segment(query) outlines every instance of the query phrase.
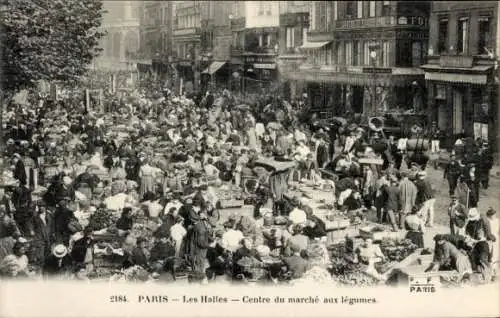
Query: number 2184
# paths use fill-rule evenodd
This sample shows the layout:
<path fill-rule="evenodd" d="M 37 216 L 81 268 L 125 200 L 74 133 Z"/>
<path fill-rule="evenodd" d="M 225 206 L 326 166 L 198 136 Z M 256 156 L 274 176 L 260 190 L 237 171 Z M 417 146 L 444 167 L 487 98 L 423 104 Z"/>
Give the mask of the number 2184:
<path fill-rule="evenodd" d="M 123 295 L 112 295 L 114 296 L 110 296 L 110 302 L 115 303 L 124 302 L 128 302 L 127 296 Z"/>

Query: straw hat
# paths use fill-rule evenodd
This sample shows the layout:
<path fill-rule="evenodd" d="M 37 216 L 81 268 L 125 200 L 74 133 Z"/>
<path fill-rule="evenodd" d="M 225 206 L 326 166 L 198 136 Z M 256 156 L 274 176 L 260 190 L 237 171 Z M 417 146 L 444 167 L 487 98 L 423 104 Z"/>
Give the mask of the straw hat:
<path fill-rule="evenodd" d="M 52 250 L 52 254 L 56 257 L 58 258 L 62 258 L 67 255 L 67 249 L 63 244 L 59 244 L 55 246 L 54 246 Z"/>

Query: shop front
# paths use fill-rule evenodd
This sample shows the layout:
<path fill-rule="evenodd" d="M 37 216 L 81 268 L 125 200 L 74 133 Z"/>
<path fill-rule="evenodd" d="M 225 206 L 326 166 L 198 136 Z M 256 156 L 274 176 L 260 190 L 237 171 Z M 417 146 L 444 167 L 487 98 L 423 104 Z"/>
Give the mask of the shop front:
<path fill-rule="evenodd" d="M 278 70 L 276 62 L 276 57 L 274 54 L 270 55 L 261 55 L 257 53 L 246 53 L 244 57 L 244 73 L 243 84 L 247 92 L 262 92 L 263 90 L 267 90 L 273 87 L 278 80 Z"/>
<path fill-rule="evenodd" d="M 488 65 L 476 66 L 465 69 L 457 69 L 445 68 L 434 65 L 424 65 L 426 83 L 428 94 L 428 107 L 430 119 L 435 122 L 448 138 L 444 141 L 446 146 L 451 147 L 459 136 L 471 137 L 475 139 L 479 138 L 493 142 L 495 140 L 494 111 L 493 107 L 495 92 L 494 84 L 493 67 Z"/>

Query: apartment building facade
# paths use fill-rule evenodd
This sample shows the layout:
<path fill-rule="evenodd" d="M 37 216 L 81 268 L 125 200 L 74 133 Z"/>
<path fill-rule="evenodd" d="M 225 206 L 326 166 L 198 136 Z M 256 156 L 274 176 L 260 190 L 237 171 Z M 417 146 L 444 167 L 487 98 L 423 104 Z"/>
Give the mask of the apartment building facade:
<path fill-rule="evenodd" d="M 279 65 L 281 65 L 278 58 L 283 50 L 292 50 L 296 43 L 302 43 L 302 26 L 308 24 L 308 16 L 310 1 L 245 1 L 243 10 L 236 10 L 240 16 L 232 18 L 233 40 L 231 62 L 234 74 L 244 79 L 246 89 L 255 89 L 279 85 L 280 81 Z"/>
<path fill-rule="evenodd" d="M 307 92 L 312 108 L 325 109 L 341 115 L 346 111 L 371 115 L 397 108 L 402 109 L 422 108 L 424 89 L 424 76 L 419 67 L 425 60 L 429 27 L 428 20 L 430 3 L 425 1 L 313 1 L 311 6 L 307 39 L 296 54 L 306 59 L 301 63 L 294 63 L 283 69 L 282 76 L 289 81 L 292 93 Z"/>
<path fill-rule="evenodd" d="M 426 64 L 421 67 L 425 72 L 427 91 L 427 103 L 430 111 L 429 116 L 450 138 L 449 143 L 454 142 L 458 134 L 494 141 L 499 131 L 493 122 L 498 115 L 498 79 L 496 70 L 498 61 L 498 1 L 434 1 L 432 5 L 430 21 L 429 55 Z"/>
<path fill-rule="evenodd" d="M 96 69 L 121 70 L 128 70 L 132 68 L 137 59 L 136 53 L 140 50 L 140 23 L 142 8 L 142 3 L 133 1 L 103 1 L 103 7 L 107 12 L 103 17 L 101 28 L 108 33 L 102 39 L 101 46 L 104 50 L 99 58 L 96 59 L 94 65 Z"/>

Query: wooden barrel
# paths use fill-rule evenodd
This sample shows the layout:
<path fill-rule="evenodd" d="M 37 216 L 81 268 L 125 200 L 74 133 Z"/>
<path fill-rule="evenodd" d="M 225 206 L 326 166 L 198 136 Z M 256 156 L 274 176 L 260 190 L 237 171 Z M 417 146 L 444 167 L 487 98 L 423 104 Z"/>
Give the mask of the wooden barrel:
<path fill-rule="evenodd" d="M 407 142 L 407 149 L 408 151 L 421 150 L 429 150 L 430 142 L 428 139 L 409 139 Z"/>

